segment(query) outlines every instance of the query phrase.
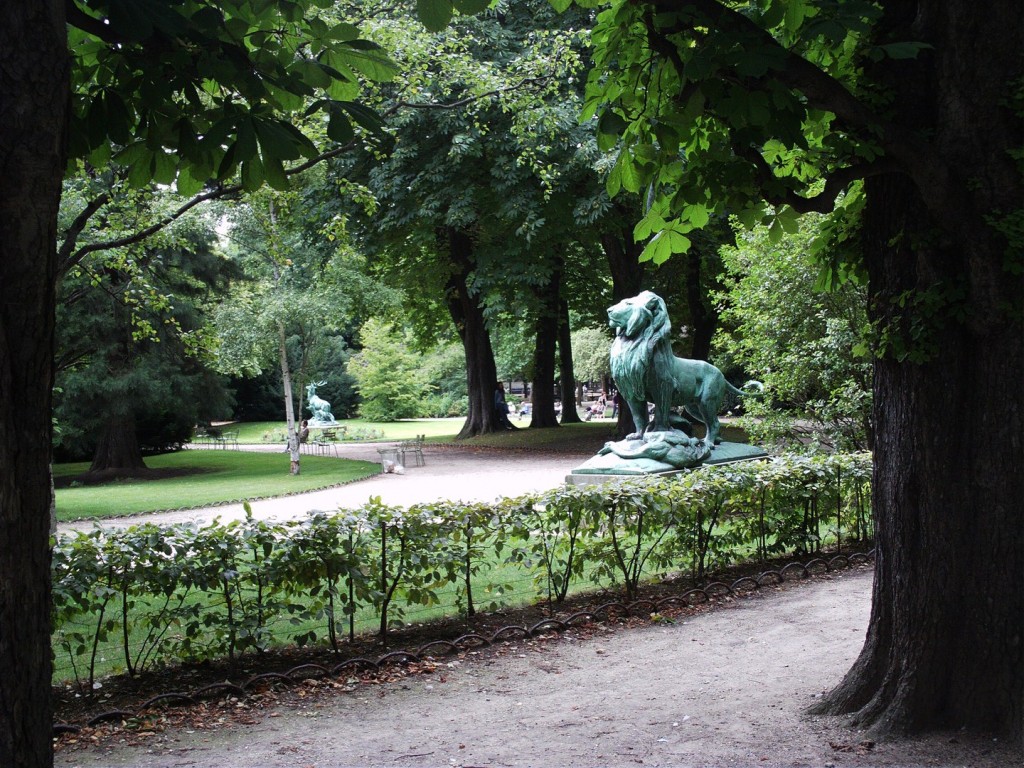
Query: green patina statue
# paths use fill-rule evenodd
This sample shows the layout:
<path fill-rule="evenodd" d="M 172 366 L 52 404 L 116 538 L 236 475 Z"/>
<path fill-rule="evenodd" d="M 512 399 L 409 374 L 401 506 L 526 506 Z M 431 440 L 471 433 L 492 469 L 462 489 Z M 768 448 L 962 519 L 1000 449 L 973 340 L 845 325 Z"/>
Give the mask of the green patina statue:
<path fill-rule="evenodd" d="M 611 372 L 618 388 L 630 410 L 636 430 L 626 440 L 642 438 L 645 433 L 672 432 L 672 406 L 683 407 L 688 414 L 706 425 L 705 444 L 709 449 L 720 442 L 720 424 L 718 415 L 727 391 L 739 396 L 751 396 L 759 393 L 739 389 L 730 384 L 718 368 L 704 361 L 675 357 L 669 340 L 670 322 L 663 298 L 649 291 L 645 291 L 634 297 L 626 299 L 608 309 L 609 325 L 617 330 L 610 354 Z M 654 403 L 653 422 L 648 421 L 647 402 Z M 747 384 L 761 388 L 755 381 Z"/>
<path fill-rule="evenodd" d="M 573 472 L 583 474 L 645 474 L 693 467 L 711 459 L 712 451 L 721 444 L 719 414 L 726 393 L 742 396 L 757 395 L 757 391 L 744 391 L 729 384 L 719 369 L 704 361 L 678 358 L 673 354 L 669 339 L 670 323 L 664 301 L 654 293 L 647 291 L 608 308 L 609 322 L 616 332 L 610 355 L 611 371 L 621 395 L 631 414 L 635 430 L 623 440 L 608 442 L 597 456 Z M 722 460 L 734 460 L 734 456 L 764 456 L 762 450 L 730 443 L 722 445 Z M 706 436 L 699 440 L 687 433 L 689 421 L 673 412 L 673 407 L 679 407 L 706 426 Z M 653 420 L 648 415 L 648 402 L 654 405 Z M 751 382 L 747 385 L 761 390 L 760 383 Z"/>

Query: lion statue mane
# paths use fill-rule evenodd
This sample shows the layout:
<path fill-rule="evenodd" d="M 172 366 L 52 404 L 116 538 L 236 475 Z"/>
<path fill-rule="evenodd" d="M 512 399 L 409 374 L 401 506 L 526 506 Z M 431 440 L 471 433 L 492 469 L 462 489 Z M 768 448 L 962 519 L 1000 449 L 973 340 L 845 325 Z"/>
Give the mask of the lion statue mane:
<path fill-rule="evenodd" d="M 610 365 L 613 378 L 630 410 L 636 431 L 625 440 L 641 439 L 645 432 L 669 432 L 673 430 L 671 407 L 680 405 L 691 416 L 706 425 L 705 444 L 709 449 L 720 442 L 720 424 L 718 414 L 727 391 L 739 396 L 752 396 L 759 392 L 744 391 L 730 384 L 718 368 L 708 362 L 675 357 L 669 339 L 671 326 L 665 303 L 661 297 L 648 290 L 621 301 L 608 309 L 609 325 L 617 331 L 610 353 Z M 653 421 L 648 423 L 647 402 L 655 405 Z M 748 382 L 748 386 L 761 387 L 758 382 Z"/>

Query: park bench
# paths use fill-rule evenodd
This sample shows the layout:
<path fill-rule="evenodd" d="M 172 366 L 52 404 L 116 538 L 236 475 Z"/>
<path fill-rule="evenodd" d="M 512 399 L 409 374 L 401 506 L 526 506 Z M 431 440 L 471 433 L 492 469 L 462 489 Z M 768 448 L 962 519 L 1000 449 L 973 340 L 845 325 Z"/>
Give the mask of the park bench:
<path fill-rule="evenodd" d="M 197 427 L 191 442 L 196 445 L 225 449 L 230 448 L 238 450 L 238 430 L 224 431 L 217 428 L 201 427 Z"/>
<path fill-rule="evenodd" d="M 408 466 L 406 455 L 412 454 L 416 462 L 416 466 L 425 466 L 425 461 L 423 451 L 423 447 L 425 439 L 425 435 L 417 435 L 414 439 L 403 441 L 399 443 L 398 450 L 403 466 Z"/>
<path fill-rule="evenodd" d="M 238 435 L 238 430 L 231 430 L 229 431 L 221 431 L 215 434 L 210 435 L 214 446 L 225 450 L 229 448 L 235 450 L 239 450 Z"/>

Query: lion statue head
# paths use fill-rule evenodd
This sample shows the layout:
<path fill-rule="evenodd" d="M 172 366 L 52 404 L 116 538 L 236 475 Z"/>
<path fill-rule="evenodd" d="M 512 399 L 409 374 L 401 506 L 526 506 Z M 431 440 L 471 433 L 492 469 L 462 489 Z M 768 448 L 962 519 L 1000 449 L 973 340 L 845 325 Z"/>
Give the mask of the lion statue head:
<path fill-rule="evenodd" d="M 661 297 L 650 291 L 644 291 L 636 296 L 622 300 L 608 309 L 609 325 L 616 330 L 616 334 L 632 340 L 647 340 L 652 341 L 666 337 L 670 333 L 671 326 L 665 303 Z"/>
<path fill-rule="evenodd" d="M 636 296 L 622 300 L 608 309 L 609 325 L 617 331 L 610 355 L 610 369 L 616 384 L 626 401 L 647 401 L 647 374 L 658 342 L 668 337 L 671 325 L 664 300 L 654 292 L 644 291 Z"/>

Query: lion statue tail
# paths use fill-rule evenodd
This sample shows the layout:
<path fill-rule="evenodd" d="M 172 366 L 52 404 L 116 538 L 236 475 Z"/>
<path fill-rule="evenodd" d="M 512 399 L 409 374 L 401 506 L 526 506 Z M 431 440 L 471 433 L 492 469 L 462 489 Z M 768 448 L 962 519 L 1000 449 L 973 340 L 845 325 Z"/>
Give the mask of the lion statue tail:
<path fill-rule="evenodd" d="M 737 388 L 726 380 L 726 385 L 731 392 L 736 395 L 742 397 L 763 397 L 765 388 L 763 384 L 756 380 L 749 380 L 743 384 L 741 388 Z"/>

